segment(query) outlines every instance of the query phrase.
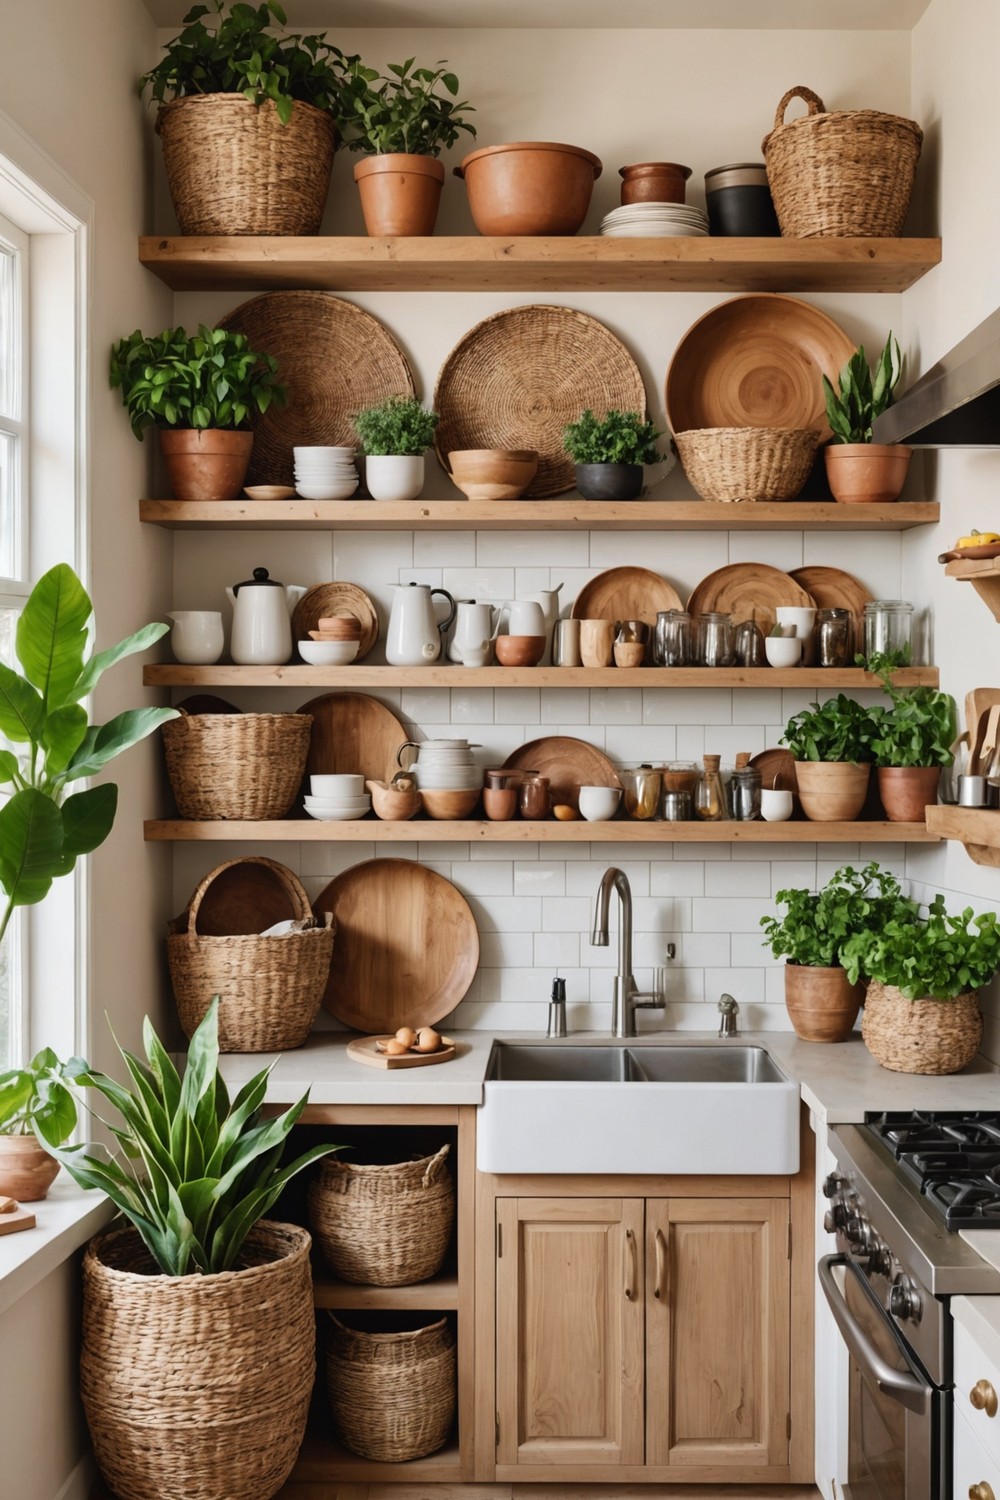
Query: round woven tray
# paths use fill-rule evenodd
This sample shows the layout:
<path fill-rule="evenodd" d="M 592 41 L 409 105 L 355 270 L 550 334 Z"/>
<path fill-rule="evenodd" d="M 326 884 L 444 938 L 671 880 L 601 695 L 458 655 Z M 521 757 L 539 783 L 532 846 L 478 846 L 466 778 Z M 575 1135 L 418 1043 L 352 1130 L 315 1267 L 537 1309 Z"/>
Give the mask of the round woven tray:
<path fill-rule="evenodd" d="M 943 1075 L 958 1072 L 970 1062 L 978 1050 L 982 1039 L 984 1024 L 976 992 L 965 993 L 950 1000 L 923 998 L 911 1001 L 902 996 L 897 988 L 873 981 L 868 988 L 862 1021 L 862 1037 L 871 1055 L 886 1069 L 910 1074 Z"/>
<path fill-rule="evenodd" d="M 347 1328 L 332 1312 L 327 1359 L 328 1391 L 333 1418 L 343 1444 L 356 1454 L 375 1461 L 399 1462 L 430 1455 L 445 1443 L 453 1425 L 456 1399 L 456 1356 L 454 1336 L 444 1318 L 417 1330 L 397 1333 L 375 1333 Z"/>
<path fill-rule="evenodd" d="M 438 376 L 433 405 L 440 415 L 434 443 L 444 467 L 449 451 L 475 449 L 538 450 L 538 471 L 524 494 L 530 498 L 552 497 L 575 488 L 574 462 L 563 449 L 563 429 L 589 407 L 601 419 L 611 408 L 646 415 L 646 394 L 640 370 L 621 340 L 599 321 L 583 313 L 561 306 L 527 305 L 496 313 L 471 329 L 449 354 Z"/>
<path fill-rule="evenodd" d="M 282 411 L 273 407 L 253 420 L 255 438 L 247 484 L 290 484 L 294 483 L 293 446 L 358 445 L 353 418 L 358 411 L 398 394 L 414 395 L 413 378 L 405 356 L 389 332 L 375 317 L 353 304 L 321 291 L 269 292 L 240 305 L 221 320 L 218 326 L 247 335 L 252 349 L 271 354 L 277 360 L 280 380 L 287 388 L 288 404 Z"/>
<path fill-rule="evenodd" d="M 324 1158 L 308 1188 L 309 1223 L 325 1258 L 335 1275 L 346 1281 L 381 1286 L 408 1285 L 437 1274 L 450 1242 L 455 1210 L 454 1184 L 446 1166 L 449 1147 L 446 1143 L 433 1157 L 386 1165 L 361 1165 Z"/>

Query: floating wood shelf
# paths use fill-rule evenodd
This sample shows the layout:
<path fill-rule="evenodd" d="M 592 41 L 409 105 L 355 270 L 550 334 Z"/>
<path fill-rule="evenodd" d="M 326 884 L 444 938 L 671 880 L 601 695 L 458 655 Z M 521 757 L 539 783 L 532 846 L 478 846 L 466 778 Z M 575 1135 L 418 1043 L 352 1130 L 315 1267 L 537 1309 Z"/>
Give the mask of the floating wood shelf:
<path fill-rule="evenodd" d="M 146 841 L 300 842 L 362 842 L 383 841 L 417 843 L 559 842 L 700 843 L 937 843 L 941 835 L 924 824 L 881 821 L 821 823 L 795 820 L 781 823 L 753 822 L 636 822 L 622 818 L 604 822 L 568 821 L 439 821 L 423 817 L 405 822 L 381 821 L 370 815 L 357 821 L 329 822 L 292 818 L 276 821 L 223 821 L 147 820 L 143 826 Z"/>
<path fill-rule="evenodd" d="M 399 1484 L 412 1477 L 414 1484 L 457 1483 L 462 1477 L 458 1440 L 454 1438 L 434 1454 L 422 1459 L 390 1463 L 363 1459 L 340 1445 L 326 1430 L 308 1431 L 287 1487 L 280 1492 L 276 1500 L 297 1500 L 299 1496 L 319 1499 L 342 1493 L 336 1487 L 337 1480 L 346 1484 L 342 1494 L 347 1497 L 350 1481 L 363 1485 L 386 1482 Z M 405 1494 L 412 1497 L 416 1491 L 407 1487 Z"/>
<path fill-rule="evenodd" d="M 981 865 L 1000 867 L 1000 810 L 940 805 L 927 808 L 927 826 L 937 837 L 962 842 L 973 861 Z"/>
<path fill-rule="evenodd" d="M 392 1287 L 382 1287 L 342 1282 L 328 1276 L 314 1276 L 313 1291 L 314 1306 L 324 1309 L 378 1309 L 434 1311 L 443 1312 L 457 1309 L 459 1304 L 459 1286 L 457 1275 L 443 1275 L 421 1283 Z"/>
<path fill-rule="evenodd" d="M 175 291 L 297 289 L 423 291 L 773 291 L 902 292 L 941 261 L 941 241 L 935 238 L 909 239 L 670 238 L 558 237 L 490 238 L 480 236 L 371 239 L 356 237 L 202 237 L 150 236 L 139 239 L 139 261 Z"/>
<path fill-rule="evenodd" d="M 462 667 L 454 664 L 419 667 L 400 667 L 359 663 L 335 668 L 300 665 L 266 666 L 223 666 L 150 665 L 143 668 L 144 686 L 185 688 L 322 687 L 345 690 L 406 687 L 439 688 L 617 688 L 734 689 L 757 688 L 845 689 L 878 688 L 880 679 L 860 668 L 707 668 L 703 667 L 669 668 Z M 935 666 L 901 668 L 892 678 L 898 686 L 939 686 L 939 670 Z"/>
<path fill-rule="evenodd" d="M 685 500 L 678 501 L 590 502 L 580 499 L 501 502 L 475 502 L 457 499 L 431 499 L 400 503 L 357 500 L 318 502 L 296 499 L 274 502 L 257 502 L 244 498 L 226 503 L 146 499 L 140 501 L 140 520 L 172 529 L 315 530 L 491 530 L 698 531 L 715 528 L 737 531 L 895 531 L 938 522 L 941 513 L 937 502 L 920 501 L 848 506 L 824 501 L 766 502 L 738 504 Z"/>
<path fill-rule="evenodd" d="M 946 566 L 946 574 L 961 581 L 971 582 L 976 591 L 987 605 L 996 620 L 1000 623 L 1000 558 L 984 559 L 963 558 L 951 561 Z"/>

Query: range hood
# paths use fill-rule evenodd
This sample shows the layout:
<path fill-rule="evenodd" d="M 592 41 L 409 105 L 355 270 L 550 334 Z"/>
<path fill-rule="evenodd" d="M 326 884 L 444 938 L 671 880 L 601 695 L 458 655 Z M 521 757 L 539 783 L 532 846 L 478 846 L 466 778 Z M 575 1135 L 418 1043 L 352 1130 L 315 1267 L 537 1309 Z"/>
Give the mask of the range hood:
<path fill-rule="evenodd" d="M 873 441 L 880 443 L 905 443 L 917 448 L 1000 448 L 1000 312 L 999 308 L 921 377 L 897 402 L 878 418 L 873 427 Z"/>

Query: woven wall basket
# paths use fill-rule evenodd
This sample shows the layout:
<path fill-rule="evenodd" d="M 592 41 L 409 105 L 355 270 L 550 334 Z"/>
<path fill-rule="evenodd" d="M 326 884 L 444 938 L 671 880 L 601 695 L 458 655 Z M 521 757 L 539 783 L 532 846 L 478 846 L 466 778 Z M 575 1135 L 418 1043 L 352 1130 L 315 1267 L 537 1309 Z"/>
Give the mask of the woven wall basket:
<path fill-rule="evenodd" d="M 885 1069 L 912 1074 L 943 1075 L 960 1071 L 974 1058 L 981 1043 L 984 1026 L 976 992 L 962 994 L 952 1000 L 920 999 L 906 1000 L 895 987 L 873 982 L 869 985 L 862 1020 L 862 1035 L 869 1052 Z"/>
<path fill-rule="evenodd" d="M 446 1165 L 450 1147 L 446 1144 L 433 1156 L 409 1162 L 387 1165 L 357 1165 L 328 1158 L 322 1161 L 308 1191 L 309 1221 L 315 1237 L 333 1273 L 346 1281 L 382 1286 L 404 1285 L 425 1280 L 438 1272 L 451 1240 L 455 1208 L 454 1186 Z"/>
<path fill-rule="evenodd" d="M 399 1462 L 422 1457 L 437 1451 L 446 1441 L 453 1425 L 456 1401 L 456 1355 L 454 1337 L 445 1318 L 413 1332 L 371 1333 L 348 1328 L 331 1313 L 326 1366 L 329 1398 L 334 1421 L 343 1444 L 358 1455 L 375 1461 Z"/>
<path fill-rule="evenodd" d="M 167 945 L 169 967 L 179 1019 L 189 1039 L 203 1019 L 213 997 L 219 996 L 218 1026 L 220 1051 L 250 1053 L 283 1051 L 304 1045 L 323 1000 L 333 951 L 335 930 L 331 913 L 325 913 L 323 923 L 315 922 L 306 891 L 291 870 L 262 856 L 225 862 L 204 876 L 184 913 L 169 924 Z M 202 934 L 196 929 L 202 902 L 220 874 L 249 865 L 265 868 L 288 897 L 291 919 L 312 924 L 305 929 L 268 937 L 256 933 Z"/>
<path fill-rule="evenodd" d="M 304 1433 L 315 1369 L 315 1327 L 307 1231 L 296 1226 L 260 1221 L 244 1246 L 245 1269 L 220 1274 L 173 1277 L 160 1274 L 134 1228 L 115 1229 L 92 1240 L 84 1257 L 81 1392 L 98 1465 L 118 1500 L 163 1500 L 167 1494 L 190 1500 L 270 1500 L 284 1484 L 295 1462 Z"/>
<path fill-rule="evenodd" d="M 283 818 L 294 803 L 304 773 L 312 727 L 312 716 L 301 714 L 186 713 L 182 710 L 179 717 L 162 725 L 167 772 L 181 818 L 195 820 L 273 820 Z"/>
<path fill-rule="evenodd" d="M 685 471 L 697 493 L 705 500 L 729 502 L 745 501 L 792 500 L 799 494 L 812 468 L 820 436 L 818 430 L 770 428 L 713 428 L 676 433 L 673 440 Z"/>
<path fill-rule="evenodd" d="M 155 125 L 161 137 L 165 169 L 174 208 L 182 235 L 313 235 L 319 232 L 328 191 L 336 141 L 333 117 L 310 104 L 296 101 L 288 124 L 283 126 L 271 101 L 258 106 L 238 94 L 199 94 L 183 97 L 161 107 Z"/>
<path fill-rule="evenodd" d="M 783 236 L 894 237 L 901 234 L 909 205 L 923 134 L 916 122 L 893 114 L 869 110 L 827 111 L 818 94 L 799 85 L 787 91 L 777 107 L 774 129 L 762 141 L 768 181 Z M 794 97 L 807 101 L 808 115 L 784 124 L 784 111 Z"/>

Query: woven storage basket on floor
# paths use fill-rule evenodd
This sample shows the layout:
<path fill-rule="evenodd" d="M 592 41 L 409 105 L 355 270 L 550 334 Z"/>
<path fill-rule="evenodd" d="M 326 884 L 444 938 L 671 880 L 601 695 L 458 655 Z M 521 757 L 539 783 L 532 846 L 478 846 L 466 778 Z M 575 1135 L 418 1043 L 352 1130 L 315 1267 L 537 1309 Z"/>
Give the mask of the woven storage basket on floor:
<path fill-rule="evenodd" d="M 812 468 L 820 436 L 819 430 L 782 428 L 707 428 L 674 434 L 674 441 L 683 467 L 695 490 L 704 500 L 729 502 L 744 501 L 792 500 L 799 494 Z"/>
<path fill-rule="evenodd" d="M 976 992 L 965 993 L 950 1000 L 923 998 L 911 1001 L 902 996 L 897 988 L 873 981 L 868 988 L 862 1020 L 862 1037 L 869 1051 L 879 1064 L 887 1069 L 910 1074 L 944 1075 L 959 1071 L 970 1062 L 978 1050 L 982 1039 L 984 1024 Z"/>
<path fill-rule="evenodd" d="M 330 1407 L 341 1441 L 355 1454 L 375 1461 L 401 1462 L 426 1456 L 438 1450 L 447 1440 L 454 1421 L 456 1398 L 456 1355 L 454 1338 L 445 1318 L 413 1332 L 373 1333 L 348 1328 L 331 1313 L 326 1365 Z"/>
<path fill-rule="evenodd" d="M 248 1053 L 283 1051 L 304 1045 L 323 1000 L 336 935 L 331 914 L 325 913 L 325 924 L 266 938 L 258 933 L 198 934 L 197 919 L 202 902 L 218 875 L 237 866 L 250 865 L 266 868 L 287 894 L 292 920 L 314 920 L 307 893 L 291 870 L 265 857 L 251 857 L 219 864 L 200 882 L 184 914 L 169 923 L 167 946 L 170 973 L 181 1026 L 189 1039 L 201 1023 L 214 996 L 219 996 L 218 1026 L 220 1051 Z"/>
<path fill-rule="evenodd" d="M 336 141 L 332 116 L 307 102 L 295 101 L 288 125 L 283 125 L 271 100 L 258 106 L 238 94 L 191 94 L 160 107 L 155 126 L 161 137 L 169 190 L 182 235 L 313 235 L 319 232 L 328 191 Z"/>
<path fill-rule="evenodd" d="M 774 128 L 762 141 L 767 177 L 783 236 L 892 237 L 901 235 L 910 200 L 924 132 L 913 120 L 872 110 L 826 111 L 822 99 L 809 89 L 799 85 L 785 92 L 777 108 Z M 793 97 L 807 101 L 809 114 L 784 124 L 784 112 Z"/>
<path fill-rule="evenodd" d="M 277 820 L 292 808 L 304 774 L 312 725 L 312 716 L 299 714 L 186 713 L 182 710 L 179 717 L 162 725 L 167 772 L 181 818 L 196 820 Z"/>
<path fill-rule="evenodd" d="M 251 1231 L 243 1251 L 244 1269 L 218 1274 L 175 1277 L 160 1274 L 133 1227 L 114 1229 L 92 1240 L 84 1257 L 81 1392 L 98 1464 L 109 1486 L 121 1500 L 163 1500 L 167 1494 L 190 1500 L 270 1500 L 283 1485 L 295 1463 L 304 1433 L 315 1369 L 315 1325 L 307 1232 L 300 1227 L 261 1220 Z"/>
<path fill-rule="evenodd" d="M 346 1281 L 381 1286 L 407 1285 L 436 1275 L 448 1249 L 454 1224 L 455 1198 L 453 1181 L 447 1167 L 449 1147 L 446 1143 L 433 1157 L 390 1165 L 357 1165 L 328 1158 L 321 1161 L 308 1190 L 309 1221 L 316 1240 L 334 1274 Z"/>

